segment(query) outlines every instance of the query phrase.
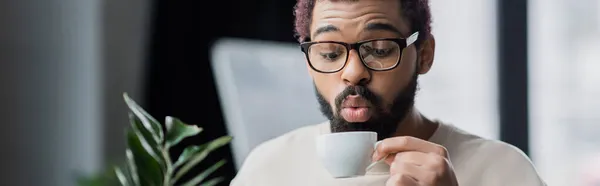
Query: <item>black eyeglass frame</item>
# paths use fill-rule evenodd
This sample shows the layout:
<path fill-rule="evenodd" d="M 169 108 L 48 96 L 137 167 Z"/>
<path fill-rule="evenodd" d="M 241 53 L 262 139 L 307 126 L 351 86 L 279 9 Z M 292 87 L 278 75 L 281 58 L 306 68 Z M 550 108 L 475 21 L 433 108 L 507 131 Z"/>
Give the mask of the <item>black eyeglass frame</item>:
<path fill-rule="evenodd" d="M 348 43 L 336 41 L 319 41 L 303 42 L 299 45 L 301 50 L 305 55 L 307 62 L 312 69 L 318 72 L 323 73 L 335 73 L 341 71 L 346 65 L 348 61 L 350 51 L 354 49 L 359 53 L 360 59 L 364 66 L 370 70 L 375 71 L 385 71 L 390 70 L 395 68 L 399 65 L 402 58 L 402 54 L 403 50 L 412 44 L 416 42 L 418 38 L 419 32 L 416 32 L 406 38 L 388 38 L 374 39 L 362 41 L 355 43 Z M 398 44 L 400 52 L 398 60 L 393 66 L 387 68 L 381 69 L 375 69 L 368 66 L 361 55 L 359 50 L 360 46 L 364 44 L 373 41 L 392 41 Z M 310 47 L 315 44 L 319 44 L 320 43 L 333 43 L 342 45 L 346 48 L 346 53 L 344 63 L 340 68 L 332 71 L 322 71 L 315 68 L 310 61 L 309 52 Z"/>

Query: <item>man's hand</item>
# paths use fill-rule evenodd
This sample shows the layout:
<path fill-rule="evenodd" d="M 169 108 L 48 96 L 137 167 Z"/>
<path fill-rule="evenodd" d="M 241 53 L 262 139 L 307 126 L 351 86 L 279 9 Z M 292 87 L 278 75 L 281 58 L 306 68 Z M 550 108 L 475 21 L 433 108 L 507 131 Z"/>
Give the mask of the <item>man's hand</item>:
<path fill-rule="evenodd" d="M 403 136 L 399 137 L 389 138 L 382 141 L 377 145 L 373 158 L 374 162 L 388 155 L 385 162 L 390 165 L 390 177 L 385 186 L 458 186 L 457 180 L 454 173 L 452 166 L 449 160 L 448 152 L 443 146 L 416 138 Z"/>

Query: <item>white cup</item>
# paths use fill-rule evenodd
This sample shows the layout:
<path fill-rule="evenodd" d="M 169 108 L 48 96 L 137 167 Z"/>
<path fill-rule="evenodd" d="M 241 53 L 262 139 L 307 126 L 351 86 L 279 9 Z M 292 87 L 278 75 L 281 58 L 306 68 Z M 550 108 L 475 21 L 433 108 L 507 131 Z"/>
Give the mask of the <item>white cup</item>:
<path fill-rule="evenodd" d="M 346 132 L 323 134 L 317 137 L 316 144 L 318 157 L 325 168 L 334 178 L 343 178 L 361 176 L 366 175 L 366 169 L 371 162 L 375 144 L 377 141 L 377 132 L 360 131 L 355 132 Z"/>

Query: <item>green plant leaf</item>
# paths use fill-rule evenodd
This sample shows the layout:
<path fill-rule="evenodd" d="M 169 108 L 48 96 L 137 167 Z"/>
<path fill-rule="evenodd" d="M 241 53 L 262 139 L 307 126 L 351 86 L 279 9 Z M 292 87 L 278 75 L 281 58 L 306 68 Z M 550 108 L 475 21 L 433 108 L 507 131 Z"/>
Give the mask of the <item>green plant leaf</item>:
<path fill-rule="evenodd" d="M 168 116 L 165 119 L 165 123 L 167 131 L 166 143 L 166 147 L 168 148 L 173 146 L 177 144 L 182 140 L 185 138 L 196 135 L 202 131 L 202 128 L 200 128 L 195 125 L 189 125 L 184 123 L 179 119 L 174 117 Z"/>
<path fill-rule="evenodd" d="M 133 155 L 133 160 L 135 161 L 135 165 L 139 179 L 140 185 L 149 186 L 158 186 L 162 185 L 163 178 L 163 174 L 159 160 L 157 156 L 153 151 L 146 141 L 142 138 L 140 134 L 135 132 L 129 129 L 127 134 L 128 144 L 128 148 L 130 148 Z"/>
<path fill-rule="evenodd" d="M 118 167 L 113 168 L 115 169 L 115 173 L 118 179 L 122 186 L 129 186 L 131 185 L 128 180 L 129 180 L 128 176 L 126 176 L 124 172 Z"/>
<path fill-rule="evenodd" d="M 202 149 L 202 151 L 198 152 L 185 163 L 177 172 L 172 182 L 172 183 L 176 183 L 177 180 L 186 173 L 193 167 L 200 162 L 206 157 L 214 150 L 223 146 L 230 142 L 233 138 L 230 136 L 223 136 L 212 141 L 207 144 L 206 143 L 206 148 Z"/>
<path fill-rule="evenodd" d="M 163 129 L 161 124 L 149 114 L 140 106 L 133 100 L 129 97 L 127 93 L 123 93 L 123 97 L 128 107 L 135 115 L 135 116 L 141 120 L 144 127 L 145 128 L 151 133 L 153 137 L 158 143 L 162 144 L 164 137 Z"/>
<path fill-rule="evenodd" d="M 150 131 L 149 131 L 143 126 L 143 122 L 137 117 L 133 114 L 130 113 L 129 116 L 131 127 L 131 128 L 135 133 L 139 133 L 143 137 L 143 141 L 147 141 L 149 148 L 150 146 L 154 154 L 156 154 L 159 161 L 158 161 L 161 166 L 163 173 L 164 171 L 165 173 L 168 168 L 166 157 L 162 156 L 162 152 L 161 151 L 159 142 L 156 141 Z"/>
<path fill-rule="evenodd" d="M 206 148 L 207 144 L 206 144 L 199 146 L 195 145 L 187 147 L 186 147 L 180 155 L 177 161 L 174 163 L 173 167 L 177 168 L 182 165 L 189 160 L 189 158 L 193 156 L 193 155 Z"/>
<path fill-rule="evenodd" d="M 144 125 L 142 120 L 131 112 L 128 114 L 130 123 L 131 129 L 142 134 L 143 138 L 147 141 L 148 141 L 149 145 L 153 146 L 157 146 L 158 143 L 159 145 L 159 141 L 156 141 L 155 137 L 154 139 L 154 134 L 152 134 L 152 131 L 148 130 Z"/>
<path fill-rule="evenodd" d="M 129 171 L 130 181 L 131 181 L 133 185 L 140 185 L 139 176 L 139 175 L 137 172 L 137 168 L 135 164 L 135 160 L 132 151 L 128 148 L 127 150 L 126 148 L 127 167 L 128 173 Z"/>
<path fill-rule="evenodd" d="M 211 174 L 226 163 L 226 160 L 220 160 L 220 161 L 216 163 L 198 175 L 191 179 L 182 186 L 194 186 L 198 184 L 208 177 Z"/>
<path fill-rule="evenodd" d="M 224 179 L 223 177 L 217 177 L 215 178 L 214 178 L 206 182 L 201 184 L 201 186 L 212 186 L 216 185 L 221 182 L 225 180 Z"/>

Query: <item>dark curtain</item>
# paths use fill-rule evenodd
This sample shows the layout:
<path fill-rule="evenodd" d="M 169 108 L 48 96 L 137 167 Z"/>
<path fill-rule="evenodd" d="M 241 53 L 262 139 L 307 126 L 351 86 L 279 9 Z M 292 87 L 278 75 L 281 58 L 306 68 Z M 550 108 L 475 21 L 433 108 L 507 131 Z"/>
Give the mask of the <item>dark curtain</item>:
<path fill-rule="evenodd" d="M 191 0 L 169 1 L 163 0 L 154 2 L 152 27 L 148 52 L 148 58 L 149 68 L 146 74 L 145 106 L 149 113 L 161 119 L 167 116 L 175 116 L 188 123 L 195 124 L 205 129 L 200 135 L 186 139 L 177 147 L 173 151 L 173 155 L 177 155 L 183 150 L 181 146 L 194 144 L 198 145 L 227 134 L 211 70 L 209 50 L 212 42 L 221 37 L 233 37 L 288 42 L 294 42 L 293 31 L 293 7 L 296 1 L 288 0 L 273 0 L 253 1 L 249 0 L 231 1 L 205 1 Z M 230 146 L 226 146 L 210 154 L 187 178 L 200 172 L 223 158 L 229 162 L 210 177 L 223 176 L 227 180 L 220 185 L 228 185 L 230 181 L 236 174 L 234 167 Z"/>

